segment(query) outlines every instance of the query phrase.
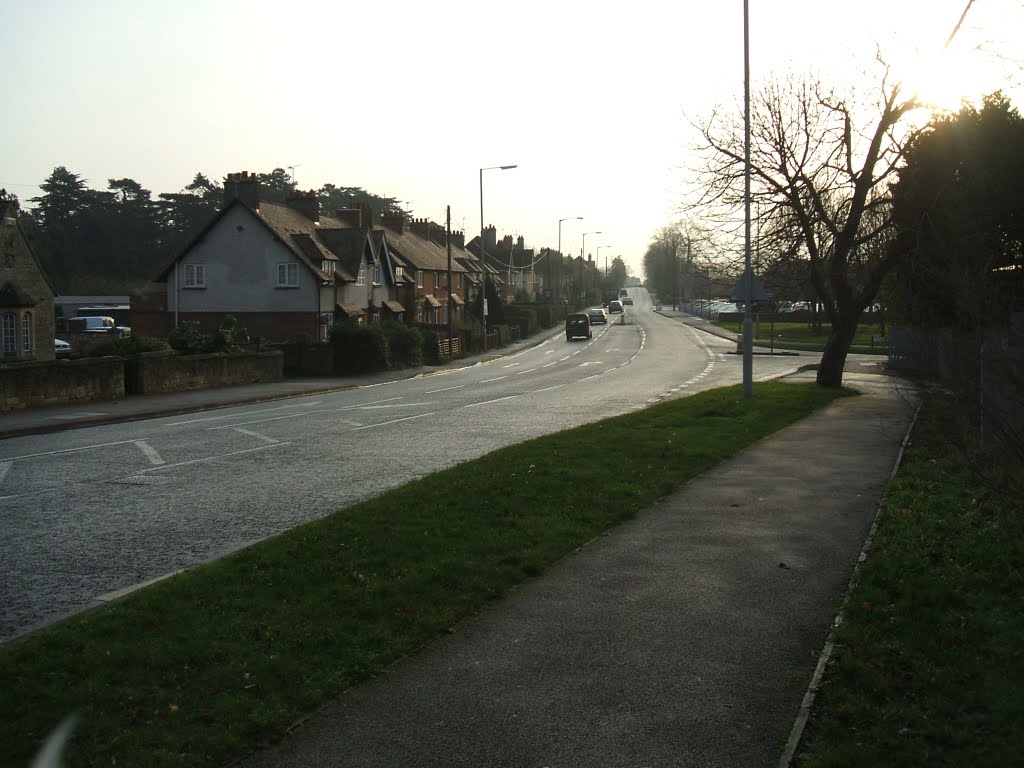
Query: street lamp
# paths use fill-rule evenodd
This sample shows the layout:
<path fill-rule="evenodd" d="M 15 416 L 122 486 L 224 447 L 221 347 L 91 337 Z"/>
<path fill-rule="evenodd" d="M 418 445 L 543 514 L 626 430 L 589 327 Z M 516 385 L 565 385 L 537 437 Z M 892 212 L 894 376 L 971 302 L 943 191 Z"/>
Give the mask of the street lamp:
<path fill-rule="evenodd" d="M 481 274 L 481 316 L 483 336 L 483 345 L 485 353 L 487 348 L 486 313 L 486 275 L 484 225 L 483 190 L 483 174 L 485 170 L 505 170 L 517 168 L 516 164 L 480 168 L 479 173 L 480 207 L 480 252 Z"/>
<path fill-rule="evenodd" d="M 567 220 L 582 220 L 584 217 L 577 216 L 575 217 L 568 217 L 559 219 L 558 242 L 558 250 L 561 260 L 562 256 L 561 246 L 562 248 L 561 235 L 561 231 L 562 223 Z M 550 290 L 551 287 L 550 260 L 550 252 L 548 255 L 548 273 L 547 278 Z"/>
<path fill-rule="evenodd" d="M 588 234 L 602 234 L 601 230 L 591 232 L 583 233 L 582 238 L 581 254 L 580 277 L 581 288 L 583 288 L 583 262 L 585 259 L 585 239 Z M 582 290 L 583 296 L 585 299 L 585 290 Z"/>
<path fill-rule="evenodd" d="M 753 278 L 751 264 L 751 159 L 750 82 L 749 21 L 749 1 L 744 0 L 743 7 L 744 88 L 744 238 L 745 242 L 744 253 L 746 287 L 744 299 L 745 307 L 742 330 L 743 342 L 742 374 L 744 399 L 752 399 L 752 315 L 751 311 Z"/>

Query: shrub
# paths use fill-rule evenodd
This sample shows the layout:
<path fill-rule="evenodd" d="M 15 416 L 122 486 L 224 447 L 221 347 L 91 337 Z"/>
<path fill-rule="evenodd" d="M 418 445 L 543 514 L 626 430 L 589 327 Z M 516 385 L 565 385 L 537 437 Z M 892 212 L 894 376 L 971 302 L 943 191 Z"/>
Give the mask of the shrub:
<path fill-rule="evenodd" d="M 170 333 L 168 338 L 171 348 L 186 354 L 204 354 L 218 352 L 241 352 L 250 341 L 246 329 L 238 324 L 238 320 L 229 314 L 224 319 L 218 329 L 209 334 L 200 332 L 195 321 L 184 321 Z"/>
<path fill-rule="evenodd" d="M 171 348 L 169 344 L 161 339 L 151 337 L 134 335 L 128 335 L 112 338 L 98 344 L 89 351 L 88 356 L 94 357 L 107 356 L 120 356 L 125 357 L 134 356 L 145 352 L 164 351 Z"/>
<path fill-rule="evenodd" d="M 392 367 L 419 367 L 423 365 L 424 356 L 423 352 L 424 336 L 420 329 L 392 321 L 388 321 L 381 327 L 387 338 L 390 354 L 390 363 Z"/>
<path fill-rule="evenodd" d="M 335 372 L 339 374 L 357 374 L 389 369 L 390 365 L 390 351 L 388 337 L 380 326 L 363 326 L 352 320 L 334 324 L 331 331 L 331 341 L 334 347 Z"/>

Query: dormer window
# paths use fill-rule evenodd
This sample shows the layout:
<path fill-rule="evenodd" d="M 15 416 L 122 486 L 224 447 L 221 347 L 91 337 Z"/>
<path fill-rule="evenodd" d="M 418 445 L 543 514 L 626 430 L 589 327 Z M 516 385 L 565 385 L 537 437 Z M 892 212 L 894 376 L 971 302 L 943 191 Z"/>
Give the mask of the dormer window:
<path fill-rule="evenodd" d="M 362 285 L 365 283 L 365 279 L 366 269 L 365 262 L 361 261 L 360 264 L 356 282 L 357 285 Z"/>
<path fill-rule="evenodd" d="M 321 267 L 322 271 L 329 276 L 332 276 L 334 272 L 333 262 L 329 260 L 323 260 Z"/>
<path fill-rule="evenodd" d="M 374 268 L 373 283 L 377 285 L 381 284 L 382 280 L 382 272 L 380 262 L 375 260 L 374 264 Z"/>

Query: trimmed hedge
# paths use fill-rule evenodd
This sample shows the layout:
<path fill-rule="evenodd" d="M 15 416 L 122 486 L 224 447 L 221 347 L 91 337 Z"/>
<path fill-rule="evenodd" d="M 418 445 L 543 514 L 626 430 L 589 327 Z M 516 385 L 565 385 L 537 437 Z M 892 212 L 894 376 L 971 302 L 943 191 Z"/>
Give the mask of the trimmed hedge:
<path fill-rule="evenodd" d="M 388 340 L 382 327 L 374 325 L 364 326 L 351 320 L 333 325 L 331 332 L 331 341 L 334 346 L 334 366 L 336 374 L 359 374 L 388 369 L 390 365 L 390 352 Z"/>

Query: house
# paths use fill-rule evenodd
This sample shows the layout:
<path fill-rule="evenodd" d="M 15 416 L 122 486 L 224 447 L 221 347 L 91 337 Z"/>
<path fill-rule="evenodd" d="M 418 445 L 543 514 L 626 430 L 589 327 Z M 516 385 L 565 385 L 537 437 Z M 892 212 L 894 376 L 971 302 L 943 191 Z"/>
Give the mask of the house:
<path fill-rule="evenodd" d="M 202 330 L 214 330 L 228 314 L 234 316 L 251 334 L 268 341 L 325 340 L 335 319 L 352 318 L 363 323 L 382 320 L 385 309 L 400 316 L 403 308 L 395 302 L 396 289 L 393 270 L 380 240 L 373 234 L 369 207 L 338 211 L 330 215 L 321 212 L 316 192 L 294 192 L 284 204 L 261 200 L 258 176 L 239 172 L 225 178 L 225 206 L 155 280 L 162 290 L 133 299 L 133 318 L 138 332 L 161 336 L 183 321 L 196 321 Z"/>
<path fill-rule="evenodd" d="M 0 205 L 0 362 L 39 360 L 54 360 L 54 289 L 36 257 L 20 224 L 18 204 L 14 201 L 2 201 Z"/>
<path fill-rule="evenodd" d="M 407 224 L 400 212 L 384 214 L 380 231 L 389 255 L 401 277 L 404 288 L 403 302 L 413 313 L 409 319 L 419 324 L 438 326 L 448 325 L 450 312 L 452 321 L 464 319 L 468 288 L 472 285 L 465 262 L 471 256 L 464 248 L 464 234 L 452 233 L 451 285 L 449 285 L 449 263 L 444 228 L 425 219 L 415 220 Z"/>

